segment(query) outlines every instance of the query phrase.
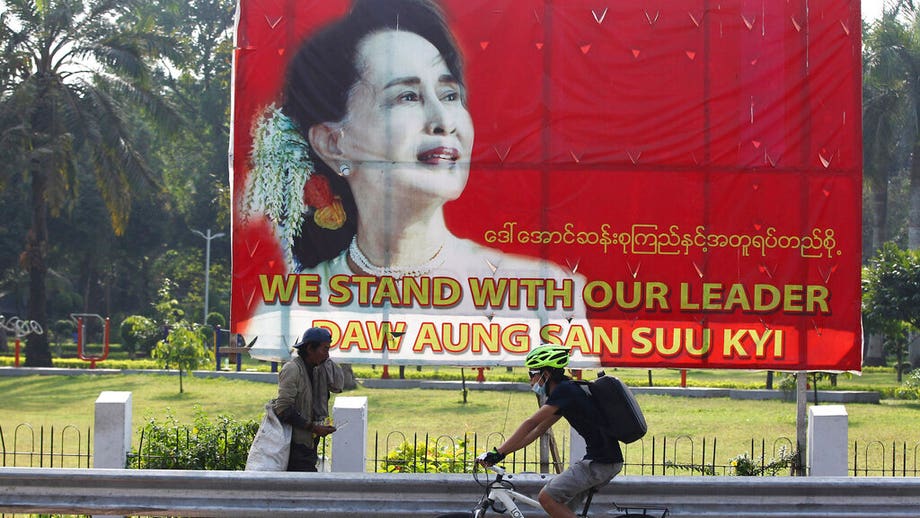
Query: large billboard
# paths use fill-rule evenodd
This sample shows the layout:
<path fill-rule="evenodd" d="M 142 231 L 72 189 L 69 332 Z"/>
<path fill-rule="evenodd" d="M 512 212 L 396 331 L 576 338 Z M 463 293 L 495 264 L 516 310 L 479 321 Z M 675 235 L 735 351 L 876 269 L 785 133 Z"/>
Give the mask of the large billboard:
<path fill-rule="evenodd" d="M 573 347 L 573 365 L 800 370 L 860 370 L 861 358 L 860 291 L 861 209 L 861 24 L 858 0 L 663 0 L 648 2 L 602 2 L 582 0 L 445 0 L 436 4 L 412 0 L 242 0 L 238 8 L 233 95 L 233 264 L 232 331 L 243 335 L 257 357 L 281 360 L 306 327 L 323 326 L 333 331 L 333 357 L 353 363 L 519 365 L 529 349 L 543 342 Z"/>

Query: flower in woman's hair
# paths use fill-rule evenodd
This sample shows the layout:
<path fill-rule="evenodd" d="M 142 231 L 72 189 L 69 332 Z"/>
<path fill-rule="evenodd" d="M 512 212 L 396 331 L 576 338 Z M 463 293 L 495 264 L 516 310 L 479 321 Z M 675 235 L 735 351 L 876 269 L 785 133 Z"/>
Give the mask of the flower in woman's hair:
<path fill-rule="evenodd" d="M 333 196 L 329 182 L 325 175 L 321 174 L 313 174 L 307 181 L 304 187 L 304 201 L 307 206 L 315 208 L 321 208 L 331 204 L 333 200 Z"/>
<path fill-rule="evenodd" d="M 330 230 L 337 230 L 343 226 L 347 218 L 343 205 L 339 196 L 334 196 L 332 203 L 321 208 L 316 209 L 313 216 L 315 222 L 319 227 Z"/>
<path fill-rule="evenodd" d="M 319 227 L 330 230 L 336 230 L 342 227 L 346 219 L 345 212 L 340 197 L 333 195 L 329 182 L 326 176 L 322 174 L 313 174 L 306 183 L 304 189 L 304 202 L 306 206 L 313 208 L 314 212 L 313 217 L 315 222 Z"/>

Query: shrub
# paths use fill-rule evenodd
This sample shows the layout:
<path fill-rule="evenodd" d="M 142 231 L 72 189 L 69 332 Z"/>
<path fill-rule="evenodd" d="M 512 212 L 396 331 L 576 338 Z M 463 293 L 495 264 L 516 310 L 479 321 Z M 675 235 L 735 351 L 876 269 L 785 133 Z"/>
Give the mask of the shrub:
<path fill-rule="evenodd" d="M 905 378 L 901 385 L 895 391 L 895 395 L 896 399 L 914 400 L 920 399 L 920 369 L 915 369 L 905 376 Z"/>
<path fill-rule="evenodd" d="M 206 325 L 212 328 L 219 327 L 223 329 L 226 328 L 226 320 L 222 314 L 218 312 L 209 312 L 206 318 Z"/>
<path fill-rule="evenodd" d="M 122 348 L 126 352 L 133 358 L 138 351 L 147 354 L 151 351 L 159 338 L 159 329 L 155 323 L 146 317 L 139 315 L 133 315 L 125 318 L 120 325 L 120 335 L 122 339 Z"/>
<path fill-rule="evenodd" d="M 76 324 L 71 319 L 62 319 L 54 322 L 54 324 L 50 327 L 55 341 L 60 342 L 66 340 L 72 339 L 76 332 Z"/>
<path fill-rule="evenodd" d="M 386 458 L 380 464 L 381 468 L 387 473 L 467 473 L 475 461 L 475 454 L 471 457 L 464 458 L 466 441 L 459 439 L 455 442 L 451 441 L 447 444 L 430 446 L 426 449 L 424 444 L 403 443 L 387 454 Z"/>
<path fill-rule="evenodd" d="M 789 453 L 785 447 L 781 447 L 778 458 L 772 458 L 763 466 L 759 466 L 756 461 L 749 457 L 747 453 L 743 453 L 734 457 L 729 460 L 733 475 L 740 476 L 756 476 L 763 475 L 776 476 L 781 470 L 790 469 L 794 466 L 797 456 L 795 452 Z"/>
<path fill-rule="evenodd" d="M 190 426 L 179 423 L 169 410 L 160 422 L 154 417 L 148 418 L 147 422 L 141 430 L 142 438 L 139 449 L 132 452 L 133 456 L 138 459 L 135 467 L 143 469 L 218 470 L 244 470 L 250 446 L 259 426 L 259 422 L 252 420 L 239 422 L 228 416 L 219 415 L 214 423 L 200 408 L 196 406 L 194 424 Z"/>

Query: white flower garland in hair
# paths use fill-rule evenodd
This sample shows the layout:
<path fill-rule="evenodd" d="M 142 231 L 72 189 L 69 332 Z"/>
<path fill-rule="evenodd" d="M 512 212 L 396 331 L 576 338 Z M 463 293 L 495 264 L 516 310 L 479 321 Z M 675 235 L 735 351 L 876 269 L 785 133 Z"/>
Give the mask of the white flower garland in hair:
<path fill-rule="evenodd" d="M 314 171 L 314 165 L 309 155 L 309 145 L 298 129 L 296 123 L 282 112 L 280 107 L 273 103 L 262 111 L 252 131 L 253 145 L 250 160 L 251 167 L 241 212 L 245 219 L 256 213 L 262 213 L 276 224 L 287 262 L 291 264 L 291 245 L 295 237 L 299 236 L 305 213 L 309 210 L 304 201 L 304 188 Z"/>

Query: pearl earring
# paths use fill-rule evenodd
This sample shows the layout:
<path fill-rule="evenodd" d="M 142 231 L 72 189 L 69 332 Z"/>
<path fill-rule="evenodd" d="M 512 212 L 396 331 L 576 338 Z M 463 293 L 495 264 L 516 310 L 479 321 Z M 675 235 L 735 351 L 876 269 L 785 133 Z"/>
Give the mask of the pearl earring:
<path fill-rule="evenodd" d="M 347 177 L 351 174 L 351 169 L 348 164 L 344 163 L 339 165 L 340 176 Z"/>

